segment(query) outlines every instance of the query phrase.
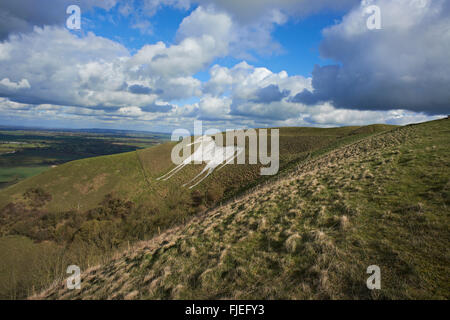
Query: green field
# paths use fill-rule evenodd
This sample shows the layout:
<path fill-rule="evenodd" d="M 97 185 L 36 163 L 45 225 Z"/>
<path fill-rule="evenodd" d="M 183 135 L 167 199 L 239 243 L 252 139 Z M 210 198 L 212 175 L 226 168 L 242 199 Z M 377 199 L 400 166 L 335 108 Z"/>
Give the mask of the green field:
<path fill-rule="evenodd" d="M 168 135 L 152 133 L 122 132 L 109 131 L 102 133 L 97 133 L 77 131 L 13 130 L 0 130 L 0 189 L 16 183 L 24 179 L 38 174 L 52 167 L 74 160 L 105 155 L 121 153 L 146 148 L 168 140 Z"/>
<path fill-rule="evenodd" d="M 29 177 L 34 176 L 47 170 L 51 168 L 48 166 L 40 166 L 36 167 L 0 167 L 0 188 L 16 183 L 19 181 Z"/>

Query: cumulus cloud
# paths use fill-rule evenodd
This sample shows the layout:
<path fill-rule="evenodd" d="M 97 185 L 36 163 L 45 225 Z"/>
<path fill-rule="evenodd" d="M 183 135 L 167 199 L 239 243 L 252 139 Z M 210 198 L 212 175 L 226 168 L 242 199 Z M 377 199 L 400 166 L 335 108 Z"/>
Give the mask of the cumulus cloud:
<path fill-rule="evenodd" d="M 257 68 L 245 62 L 242 62 L 231 68 L 215 65 L 210 70 L 210 80 L 204 84 L 204 93 L 209 96 L 194 106 L 199 113 L 191 113 L 191 116 L 209 120 L 222 120 L 231 119 L 235 123 L 244 123 L 251 126 L 280 126 L 289 125 L 312 126 L 316 125 L 325 126 L 358 125 L 377 123 L 405 124 L 430 120 L 437 118 L 428 116 L 423 113 L 417 113 L 398 109 L 386 111 L 354 110 L 346 108 L 338 108 L 328 102 L 303 103 L 296 99 L 306 92 L 312 95 L 312 79 L 299 76 L 289 76 L 285 71 L 274 73 L 266 68 Z"/>
<path fill-rule="evenodd" d="M 401 0 L 395 1 L 376 0 L 365 2 L 345 16 L 342 22 L 325 30 L 320 52 L 324 57 L 339 61 L 340 65 L 319 67 L 315 66 L 313 73 L 313 93 L 305 91 L 297 95 L 292 101 L 313 105 L 321 101 L 331 101 L 336 107 L 347 108 L 380 110 L 403 109 L 434 114 L 442 114 L 448 112 L 450 97 L 450 2 L 443 0 Z M 370 30 L 365 26 L 368 16 L 365 12 L 365 5 L 379 5 L 381 10 L 382 30 Z"/>
<path fill-rule="evenodd" d="M 200 6 L 182 21 L 177 32 L 177 39 L 182 40 L 188 38 L 200 38 L 206 35 L 210 36 L 218 41 L 229 41 L 229 36 L 232 26 L 232 21 L 229 15 L 223 12 L 218 12 L 214 9 L 210 7 L 206 8 Z"/>
<path fill-rule="evenodd" d="M 199 81 L 186 72 L 167 72 L 162 68 L 160 73 L 151 72 L 143 66 L 148 60 L 140 60 L 141 50 L 133 57 L 126 48 L 116 42 L 89 33 L 85 36 L 79 37 L 62 28 L 53 27 L 36 28 L 32 33 L 11 36 L 8 40 L 0 43 L 0 96 L 7 97 L 13 101 L 31 104 L 43 104 L 68 105 L 101 109 L 134 106 L 146 106 L 154 103 L 157 99 L 162 100 L 182 99 L 201 94 Z M 190 69 L 195 73 L 197 69 Z"/>
<path fill-rule="evenodd" d="M 274 73 L 266 68 L 257 68 L 245 62 L 242 62 L 231 68 L 222 67 L 217 65 L 213 66 L 210 70 L 210 80 L 204 86 L 204 93 L 211 96 L 200 103 L 201 115 L 207 114 L 210 119 L 213 113 L 217 118 L 225 119 L 231 117 L 246 118 L 250 119 L 255 118 L 259 119 L 282 120 L 298 116 L 301 111 L 302 105 L 288 102 L 291 92 L 295 94 L 307 88 L 311 89 L 310 79 L 299 76 L 290 76 L 284 71 L 278 73 Z M 206 112 L 210 105 L 211 110 Z M 227 117 L 223 116 L 226 111 Z M 218 110 L 222 107 L 223 110 Z"/>
<path fill-rule="evenodd" d="M 274 23 L 280 23 L 280 18 L 273 14 L 269 19 L 264 19 L 249 25 L 242 25 L 231 18 L 230 14 L 213 6 L 199 6 L 183 19 L 176 34 L 176 42 L 169 46 L 162 42 L 146 45 L 137 52 L 128 64 L 132 67 L 146 65 L 141 71 L 163 77 L 184 77 L 206 69 L 215 59 L 226 56 L 243 57 L 252 57 L 250 50 L 260 53 L 271 52 L 278 49 L 279 45 L 272 40 L 271 34 Z"/>
<path fill-rule="evenodd" d="M 322 126 L 384 122 L 402 124 L 433 119 L 424 113 L 405 111 L 408 101 L 429 102 L 432 96 L 435 107 L 444 95 L 442 85 L 448 78 L 448 63 L 443 62 L 442 46 L 449 46 L 434 40 L 438 29 L 450 30 L 441 12 L 448 12 L 448 5 L 427 3 L 427 14 L 416 12 L 413 20 L 401 17 L 393 10 L 383 21 L 383 30 L 370 33 L 365 27 L 365 18 L 359 7 L 351 11 L 342 22 L 324 31 L 323 56 L 342 62 L 339 66 L 315 67 L 313 79 L 300 76 L 290 76 L 286 71 L 276 72 L 242 62 L 230 67 L 211 65 L 218 57 L 233 56 L 247 56 L 249 51 L 276 50 L 276 43 L 270 38 L 274 25 L 284 23 L 289 16 L 296 15 L 300 16 L 320 10 L 326 5 L 351 7 L 355 1 L 248 1 L 199 1 L 199 5 L 180 24 L 174 44 L 160 42 L 145 45 L 134 54 L 117 42 L 88 33 L 77 36 L 61 27 L 37 27 L 28 33 L 13 35 L 0 43 L 0 109 L 4 119 L 19 117 L 39 119 L 51 118 L 74 121 L 100 121 L 106 123 L 144 123 L 170 127 L 183 126 L 197 118 L 223 127 L 256 127 L 289 125 Z M 170 5 L 185 9 L 191 6 L 188 2 L 149 0 L 139 4 L 145 8 L 145 14 L 152 15 L 162 5 Z M 417 44 L 395 43 L 412 31 L 418 33 Z M 119 12 L 130 15 L 138 0 L 119 4 Z M 195 78 L 195 73 L 209 69 L 210 80 L 202 82 Z M 353 110 L 358 108 L 377 109 L 396 109 L 387 111 Z M 188 100 L 189 104 L 177 106 L 176 101 Z M 419 91 L 410 93 L 406 82 Z M 418 26 L 434 26 L 423 31 Z M 411 110 L 430 111 L 421 109 L 409 106 Z M 418 45 L 430 49 L 420 51 Z M 447 40 L 448 33 L 440 36 Z M 432 83 L 434 95 L 430 95 Z M 30 24 L 41 25 L 31 20 Z"/>
<path fill-rule="evenodd" d="M 276 25 L 282 25 L 292 17 L 303 17 L 325 10 L 346 10 L 359 3 L 360 0 L 317 0 L 313 1 L 303 0 L 193 0 L 136 0 L 120 4 L 118 10 L 128 17 L 131 13 L 139 23 L 135 25 L 142 26 L 142 30 L 150 30 L 151 26 L 148 22 L 148 17 L 152 16 L 162 7 L 169 6 L 184 10 L 195 8 L 203 10 L 214 10 L 225 15 L 234 22 L 232 29 L 228 33 L 229 52 L 237 58 L 249 59 L 253 57 L 250 51 L 266 55 L 281 51 L 281 46 L 273 39 L 271 34 Z M 182 27 L 190 36 L 195 36 L 199 31 L 203 34 L 206 29 L 213 34 L 216 30 L 221 33 L 223 20 L 218 16 L 210 15 L 204 19 L 193 18 L 197 21 L 191 24 L 186 18 Z M 202 12 L 193 12 L 200 16 Z M 179 31 L 179 35 L 184 33 Z"/>
<path fill-rule="evenodd" d="M 184 19 L 180 26 L 177 36 L 179 43 L 169 46 L 162 42 L 150 45 L 146 45 L 135 54 L 128 64 L 133 68 L 137 66 L 146 66 L 141 70 L 146 73 L 165 77 L 169 77 L 186 76 L 191 75 L 205 68 L 217 57 L 225 56 L 228 52 L 229 37 L 232 21 L 225 13 L 217 13 L 211 9 L 206 9 L 199 7 L 189 16 Z M 214 23 L 214 28 L 209 27 Z"/>
<path fill-rule="evenodd" d="M 0 95 L 12 102 L 24 105 L 36 106 L 35 111 L 45 105 L 61 106 L 60 109 L 69 112 L 66 105 L 76 109 L 76 115 L 87 115 L 86 108 L 103 112 L 95 116 L 129 118 L 156 119 L 153 114 L 177 112 L 174 106 L 164 101 L 184 99 L 202 95 L 201 82 L 191 75 L 206 68 L 216 57 L 227 53 L 232 22 L 228 15 L 214 10 L 199 7 L 183 20 L 178 33 L 178 42 L 169 46 L 161 42 L 151 45 L 146 45 L 133 55 L 123 46 L 111 40 L 96 36 L 92 32 L 80 37 L 63 28 L 55 27 L 34 28 L 34 32 L 18 35 L 13 35 L 7 40 L 0 43 L 0 86 Z M 212 117 L 213 112 L 207 111 L 205 104 L 214 100 L 202 99 L 200 108 L 206 117 Z M 207 28 L 213 21 L 218 28 Z"/>
<path fill-rule="evenodd" d="M 255 67 L 244 61 L 231 68 L 223 67 L 215 64 L 210 70 L 210 80 L 203 86 L 206 93 L 219 95 L 224 92 L 232 90 L 232 96 L 248 100 L 255 99 L 257 95 L 265 91 L 273 91 L 274 88 L 280 90 L 282 95 L 286 95 L 288 91 L 296 94 L 306 88 L 311 89 L 311 84 L 310 79 L 300 76 L 289 76 L 285 70 L 278 73 L 274 73 L 268 69 L 263 67 Z"/>
<path fill-rule="evenodd" d="M 28 87 L 27 91 L 0 85 L 0 96 L 7 97 L 16 102 L 39 104 L 49 103 L 54 104 L 95 107 L 102 106 L 116 106 L 127 105 L 133 94 L 123 91 L 116 91 L 128 79 L 123 61 L 129 58 L 128 50 L 116 42 L 97 36 L 91 33 L 84 37 L 78 37 L 63 28 L 49 27 L 37 28 L 31 33 L 11 36 L 8 40 L 0 43 L 0 52 L 7 51 L 8 55 L 1 55 L 0 62 L 0 78 L 10 78 L 14 83 L 26 78 L 27 82 L 22 81 L 22 87 Z M 155 99 L 141 95 L 138 99 L 150 104 Z"/>
<path fill-rule="evenodd" d="M 231 98 L 230 115 L 249 117 L 285 119 L 291 117 L 294 113 L 298 114 L 299 110 L 297 105 L 288 101 L 294 95 L 306 89 L 312 90 L 310 79 L 300 76 L 289 76 L 286 71 L 275 73 L 266 68 L 257 68 L 245 62 L 242 62 L 231 68 L 222 67 L 217 65 L 213 66 L 210 71 L 210 80 L 204 86 L 204 93 L 219 97 L 224 96 Z"/>
<path fill-rule="evenodd" d="M 200 120 L 219 120 L 229 118 L 230 107 L 231 103 L 231 99 L 227 98 L 223 98 L 208 96 L 204 96 L 201 100 L 198 105 L 198 112 Z"/>

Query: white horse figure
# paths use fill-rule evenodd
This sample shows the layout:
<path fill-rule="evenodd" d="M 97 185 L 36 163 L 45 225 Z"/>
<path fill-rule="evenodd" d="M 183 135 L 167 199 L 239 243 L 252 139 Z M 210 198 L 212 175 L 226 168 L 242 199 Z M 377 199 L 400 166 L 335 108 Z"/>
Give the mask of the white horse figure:
<path fill-rule="evenodd" d="M 182 186 L 186 186 L 191 183 L 195 182 L 196 179 L 200 177 L 206 172 L 206 175 L 188 188 L 191 189 L 200 183 L 207 177 L 220 165 L 219 170 L 230 163 L 244 151 L 244 148 L 235 146 L 228 146 L 224 147 L 216 145 L 215 141 L 209 136 L 203 136 L 186 146 L 190 146 L 200 144 L 193 154 L 188 157 L 179 165 L 161 177 L 156 179 L 165 181 L 169 179 L 187 165 L 194 162 L 195 163 L 204 162 L 207 164 L 200 173 Z"/>

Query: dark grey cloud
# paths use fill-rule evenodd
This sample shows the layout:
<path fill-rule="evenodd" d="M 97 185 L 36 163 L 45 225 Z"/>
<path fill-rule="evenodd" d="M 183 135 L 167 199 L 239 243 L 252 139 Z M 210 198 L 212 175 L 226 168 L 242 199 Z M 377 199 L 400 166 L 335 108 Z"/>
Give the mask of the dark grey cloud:
<path fill-rule="evenodd" d="M 278 102 L 282 100 L 284 98 L 289 96 L 291 91 L 287 90 L 282 90 L 282 92 L 278 86 L 279 85 L 276 85 L 272 84 L 268 86 L 263 88 L 258 89 L 255 94 L 256 98 L 252 100 L 252 102 L 259 103 L 267 103 Z"/>
<path fill-rule="evenodd" d="M 2 0 L 0 3 L 0 40 L 7 38 L 12 33 L 19 33 L 28 32 L 32 30 L 34 26 L 42 27 L 46 25 L 64 25 L 68 17 L 66 10 L 69 5 L 78 5 L 83 12 L 91 9 L 94 7 L 99 7 L 109 9 L 115 5 L 116 0 Z"/>
<path fill-rule="evenodd" d="M 152 62 L 154 62 L 158 60 L 170 58 L 169 57 L 167 54 L 157 54 L 152 58 Z"/>
<path fill-rule="evenodd" d="M 363 7 L 356 9 L 347 15 L 343 22 L 324 31 L 324 39 L 320 49 L 322 56 L 340 62 L 340 65 L 314 67 L 312 84 L 315 92 L 302 91 L 291 100 L 309 105 L 329 101 L 336 107 L 364 110 L 380 110 L 403 109 L 431 114 L 446 114 L 450 109 L 450 2 L 442 0 L 425 1 L 403 0 L 396 1 L 378 0 L 372 3 L 380 6 L 382 15 L 382 30 L 368 30 L 366 26 L 367 15 L 364 15 Z M 418 5 L 425 3 L 424 8 Z"/>
<path fill-rule="evenodd" d="M 29 96 L 23 96 L 4 93 L 0 89 L 0 97 L 5 98 L 7 98 L 12 101 L 23 104 L 35 105 L 42 104 L 54 104 L 56 101 L 52 99 L 44 99 L 39 97 Z"/>
<path fill-rule="evenodd" d="M 136 84 L 128 87 L 128 91 L 134 94 L 162 94 L 162 90 L 155 90 L 149 87 L 148 87 L 141 85 Z"/>
<path fill-rule="evenodd" d="M 290 99 L 289 100 L 290 102 L 297 103 L 302 103 L 308 106 L 318 104 L 316 103 L 321 102 L 319 97 L 317 93 L 314 93 L 306 89 L 305 89 Z"/>
<path fill-rule="evenodd" d="M 235 0 L 193 0 L 190 2 L 206 5 L 212 4 L 231 13 L 234 16 L 240 21 L 247 23 L 259 19 L 272 10 L 279 10 L 288 15 L 303 17 L 315 13 L 325 10 L 347 10 L 361 2 L 360 0 L 316 0 L 312 1 L 308 0 Z M 178 0 L 182 2 L 186 0 Z"/>
<path fill-rule="evenodd" d="M 170 6 L 186 10 L 196 5 L 209 6 L 213 5 L 218 8 L 226 11 L 235 17 L 239 22 L 246 23 L 250 23 L 262 18 L 267 18 L 273 10 L 279 10 L 288 15 L 303 17 L 311 14 L 326 10 L 347 10 L 361 2 L 361 0 L 313 0 L 315 1 L 307 0 L 236 0 L 130 0 L 126 1 L 121 1 L 119 10 L 125 17 L 136 12 L 145 17 L 153 16 L 162 6 Z"/>
<path fill-rule="evenodd" d="M 175 106 L 168 104 L 161 105 L 157 104 L 151 104 L 149 105 L 148 105 L 141 107 L 141 110 L 145 112 L 156 113 L 167 113 L 173 110 Z"/>

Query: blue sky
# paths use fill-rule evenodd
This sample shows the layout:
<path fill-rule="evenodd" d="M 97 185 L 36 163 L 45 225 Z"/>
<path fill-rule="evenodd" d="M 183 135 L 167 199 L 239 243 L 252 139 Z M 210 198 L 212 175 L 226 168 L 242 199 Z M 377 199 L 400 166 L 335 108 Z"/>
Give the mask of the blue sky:
<path fill-rule="evenodd" d="M 56 127 L 133 129 L 169 132 L 175 128 L 192 127 L 194 120 L 202 120 L 206 126 L 222 129 L 242 127 L 293 126 L 319 126 L 323 127 L 377 123 L 405 124 L 438 118 L 448 112 L 450 77 L 449 49 L 450 5 L 444 0 L 429 1 L 401 0 L 395 2 L 384 0 L 305 1 L 301 0 L 249 0 L 245 2 L 234 0 L 150 0 L 137 1 L 97 0 L 60 1 L 40 0 L 40 7 L 31 0 L 19 0 L 0 4 L 3 14 L 0 29 L 0 124 Z M 68 30 L 66 7 L 75 3 L 81 8 L 81 30 Z M 380 28 L 372 29 L 368 24 L 373 7 L 380 8 Z"/>
<path fill-rule="evenodd" d="M 137 51 L 146 44 L 161 41 L 169 44 L 174 43 L 176 33 L 181 22 L 193 10 L 182 10 L 170 7 L 164 7 L 154 15 L 144 20 L 152 26 L 147 30 L 143 30 L 132 27 L 137 23 L 133 16 L 123 16 L 118 11 L 120 7 L 117 6 L 108 11 L 101 8 L 97 8 L 87 12 L 82 15 L 83 27 L 81 31 L 89 31 L 93 32 L 97 35 L 111 39 L 117 40 L 133 52 Z M 79 33 L 77 30 L 72 32 Z"/>
<path fill-rule="evenodd" d="M 319 48 L 322 38 L 322 29 L 332 25 L 341 20 L 345 12 L 320 12 L 312 16 L 299 19 L 293 19 L 282 25 L 278 25 L 274 28 L 272 36 L 281 46 L 279 51 L 259 54 L 251 50 L 253 57 L 249 62 L 258 67 L 265 67 L 275 72 L 286 70 L 293 75 L 311 76 L 312 71 L 315 64 L 326 64 L 333 63 L 332 60 L 320 58 Z M 120 15 L 118 5 L 110 10 L 98 8 L 83 14 L 83 27 L 81 31 L 72 31 L 76 34 L 92 31 L 97 35 L 118 41 L 129 49 L 132 53 L 136 52 L 146 44 L 162 41 L 168 44 L 176 43 L 176 34 L 180 24 L 184 18 L 190 15 L 194 9 L 179 9 L 168 6 L 164 6 L 153 16 L 145 20 L 152 25 L 147 32 L 133 27 L 137 23 L 132 15 L 128 16 Z M 212 64 L 216 63 L 231 68 L 241 60 L 233 57 L 217 58 Z M 205 82 L 209 77 L 207 68 L 194 76 Z"/>

